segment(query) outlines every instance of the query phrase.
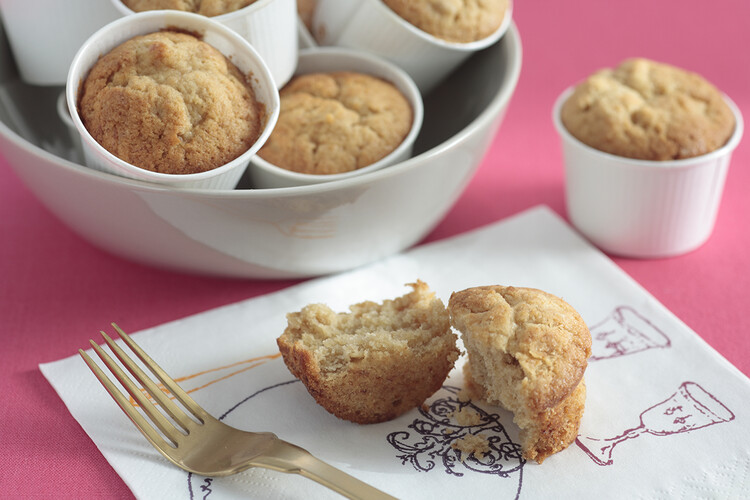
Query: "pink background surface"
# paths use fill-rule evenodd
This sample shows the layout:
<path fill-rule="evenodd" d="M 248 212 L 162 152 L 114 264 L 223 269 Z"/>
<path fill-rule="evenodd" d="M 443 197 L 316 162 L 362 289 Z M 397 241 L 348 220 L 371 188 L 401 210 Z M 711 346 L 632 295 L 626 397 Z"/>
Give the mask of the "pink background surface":
<path fill-rule="evenodd" d="M 239 281 L 174 274 L 125 261 L 96 249 L 65 227 L 33 197 L 2 158 L 0 151 L 0 395 L 0 497 L 131 498 L 132 494 L 104 459 L 40 373 L 36 365 L 72 355 L 113 320 L 134 331 L 289 286 L 293 281 Z M 681 0 L 610 2 L 583 0 L 572 2 L 517 1 L 514 16 L 525 49 L 521 79 L 500 132 L 477 175 L 457 204 L 426 241 L 448 237 L 501 219 L 532 206 L 544 203 L 565 217 L 562 167 L 558 141 L 550 119 L 552 102 L 563 89 L 598 68 L 612 65 L 629 56 L 644 56 L 699 72 L 729 95 L 750 120 L 750 3 L 746 0 Z M 685 256 L 658 260 L 613 259 L 622 268 L 745 374 L 750 374 L 750 322 L 748 292 L 750 288 L 749 221 L 750 141 L 746 137 L 735 152 L 714 234 L 703 247 Z"/>

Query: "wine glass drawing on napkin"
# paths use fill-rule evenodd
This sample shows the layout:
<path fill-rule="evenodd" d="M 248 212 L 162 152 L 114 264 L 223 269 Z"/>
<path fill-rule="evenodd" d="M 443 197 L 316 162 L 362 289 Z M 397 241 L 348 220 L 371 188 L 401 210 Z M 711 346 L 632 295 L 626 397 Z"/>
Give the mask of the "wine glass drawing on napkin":
<path fill-rule="evenodd" d="M 660 329 L 632 308 L 627 306 L 620 306 L 613 310 L 608 317 L 599 323 L 591 327 L 592 343 L 592 355 L 589 361 L 594 361 L 627 355 L 655 348 L 667 348 L 671 344 L 669 338 Z"/>
<path fill-rule="evenodd" d="M 575 442 L 597 465 L 606 466 L 613 464 L 612 454 L 615 447 L 619 444 L 629 440 L 637 438 L 644 434 L 650 434 L 656 436 L 665 436 L 692 431 L 716 424 L 733 420 L 735 416 L 727 407 L 698 384 L 694 382 L 687 381 L 682 383 L 675 393 L 663 401 L 644 410 L 640 415 L 640 422 L 638 426 L 624 431 L 616 437 L 605 439 L 579 436 Z"/>

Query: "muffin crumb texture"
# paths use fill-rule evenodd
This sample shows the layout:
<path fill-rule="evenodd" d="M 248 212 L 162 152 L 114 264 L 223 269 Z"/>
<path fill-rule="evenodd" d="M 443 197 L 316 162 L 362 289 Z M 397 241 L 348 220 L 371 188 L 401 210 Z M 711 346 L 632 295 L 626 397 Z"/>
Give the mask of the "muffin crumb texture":
<path fill-rule="evenodd" d="M 566 448 L 575 440 L 584 408 L 586 391 L 583 377 L 591 351 L 591 336 L 580 315 L 568 304 L 558 297 L 536 289 L 498 286 L 469 288 L 452 294 L 448 307 L 452 325 L 459 331 L 468 355 L 468 360 L 464 367 L 466 387 L 474 398 L 503 407 L 513 413 L 514 422 L 519 426 L 523 457 L 541 463 L 549 456 Z"/>
<path fill-rule="evenodd" d="M 177 10 L 196 13 L 210 17 L 221 15 L 241 9 L 255 2 L 257 0 L 122 0 L 125 5 L 133 11 L 138 12 L 153 10 Z"/>
<path fill-rule="evenodd" d="M 491 452 L 490 444 L 487 436 L 482 434 L 466 434 L 466 435 L 451 442 L 451 447 L 455 450 L 461 453 L 460 458 L 463 463 L 466 459 L 466 458 L 472 455 L 477 459 L 482 459 L 483 457 Z"/>
<path fill-rule="evenodd" d="M 318 404 L 337 417 L 361 424 L 387 421 L 423 404 L 426 399 L 439 389 L 458 358 L 457 336 L 452 332 L 446 307 L 422 281 L 411 285 L 412 291 L 406 295 L 380 303 L 364 302 L 350 306 L 349 313 L 336 313 L 324 304 L 310 304 L 299 311 L 287 315 L 288 326 L 277 342 L 285 363 L 294 376 L 301 380 Z"/>
<path fill-rule="evenodd" d="M 390 82 L 366 74 L 351 72 L 308 73 L 295 77 L 280 91 L 281 109 L 278 121 L 268 140 L 259 152 L 259 156 L 278 167 L 305 174 L 336 174 L 352 171 L 369 165 L 385 157 L 401 144 L 410 131 L 413 120 L 413 111 L 407 98 Z"/>
<path fill-rule="evenodd" d="M 168 30 L 131 38 L 100 58 L 82 84 L 79 110 L 83 123 L 94 139 L 118 158 L 144 169 L 168 174 L 189 174 L 210 170 L 234 160 L 252 146 L 261 133 L 265 110 L 256 100 L 253 90 L 246 78 L 234 64 L 212 46 L 189 34 Z"/>
<path fill-rule="evenodd" d="M 561 120 L 566 129 L 577 139 L 591 147 L 615 155 L 637 159 L 662 161 L 689 158 L 705 154 L 722 147 L 732 135 L 735 125 L 733 113 L 716 87 L 699 75 L 669 65 L 635 57 L 625 61 L 614 69 L 601 69 L 576 87 L 561 109 Z"/>
<path fill-rule="evenodd" d="M 510 0 L 382 0 L 385 4 L 406 21 L 425 32 L 449 42 L 466 43 L 477 41 L 486 38 L 494 33 L 501 25 L 509 9 Z"/>

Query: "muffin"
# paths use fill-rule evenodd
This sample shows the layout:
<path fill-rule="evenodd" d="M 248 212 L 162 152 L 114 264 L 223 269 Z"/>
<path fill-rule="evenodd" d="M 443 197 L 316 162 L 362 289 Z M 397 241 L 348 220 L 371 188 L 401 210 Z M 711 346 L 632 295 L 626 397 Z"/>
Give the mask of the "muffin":
<path fill-rule="evenodd" d="M 464 367 L 467 388 L 473 396 L 490 404 L 499 405 L 512 412 L 514 421 L 520 428 L 521 446 L 524 458 L 542 463 L 548 456 L 564 449 L 575 440 L 584 408 L 586 392 L 584 374 L 591 351 L 591 335 L 580 315 L 568 304 L 558 297 L 537 289 L 496 286 L 483 286 L 452 293 L 448 307 L 451 324 L 459 331 L 468 355 L 468 360 Z"/>
<path fill-rule="evenodd" d="M 723 146 L 733 133 L 735 125 L 733 113 L 716 87 L 697 74 L 669 65 L 641 58 L 633 58 L 625 61 L 615 68 L 597 71 L 574 89 L 573 93 L 563 104 L 560 117 L 565 128 L 578 140 L 591 147 L 614 155 L 636 159 L 661 161 L 689 158 L 706 154 Z"/>
<path fill-rule="evenodd" d="M 441 386 L 458 357 L 457 336 L 452 332 L 446 307 L 422 281 L 410 285 L 413 290 L 404 296 L 378 304 L 370 301 L 352 305 L 349 313 L 336 313 L 324 304 L 312 304 L 287 316 L 288 326 L 277 341 L 285 363 L 293 375 L 302 381 L 308 391 L 323 408 L 339 418 L 362 424 L 388 421 L 420 405 Z"/>
<path fill-rule="evenodd" d="M 382 0 L 388 7 L 405 20 L 416 27 L 436 37 L 450 42 L 463 43 L 478 41 L 491 35 L 500 27 L 509 8 L 510 0 Z"/>
<path fill-rule="evenodd" d="M 161 31 L 135 37 L 119 45 L 99 59 L 81 84 L 78 107 L 83 124 L 97 142 L 120 159 L 146 170 L 172 174 L 191 174 L 210 170 L 234 160 L 253 145 L 262 131 L 265 109 L 257 100 L 247 77 L 219 51 L 192 35 L 174 31 Z"/>
<path fill-rule="evenodd" d="M 345 71 L 326 73 L 310 73 L 295 77 L 280 90 L 281 110 L 277 124 L 265 145 L 258 153 L 260 157 L 274 165 L 292 171 L 307 174 L 337 174 L 356 170 L 376 162 L 389 154 L 401 144 L 410 131 L 413 120 L 413 111 L 408 100 L 392 83 L 367 74 Z"/>
<path fill-rule="evenodd" d="M 203 15 L 210 17 L 221 15 L 241 9 L 255 2 L 257 0 L 122 0 L 123 4 L 135 12 L 139 12 L 151 10 L 177 10 L 197 13 Z"/>

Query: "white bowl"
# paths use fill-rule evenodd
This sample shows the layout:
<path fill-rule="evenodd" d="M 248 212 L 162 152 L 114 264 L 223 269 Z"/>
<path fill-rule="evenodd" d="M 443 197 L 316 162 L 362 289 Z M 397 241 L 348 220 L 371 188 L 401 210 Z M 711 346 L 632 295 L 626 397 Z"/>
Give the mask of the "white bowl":
<path fill-rule="evenodd" d="M 82 43 L 92 34 L 106 24 L 117 19 L 120 13 L 107 1 L 95 0 L 0 0 L 0 10 L 9 42 L 22 80 L 33 85 L 64 85 L 72 59 Z"/>
<path fill-rule="evenodd" d="M 733 150 L 739 143 L 743 133 L 743 121 L 739 109 L 729 98 L 724 97 L 735 117 L 735 130 L 726 144 L 713 152 L 692 158 L 668 161 L 653 161 L 625 158 L 600 151 L 584 144 L 567 131 L 560 118 L 561 107 L 574 90 L 570 88 L 560 95 L 553 108 L 553 121 L 561 140 L 566 175 L 566 203 L 569 218 L 575 227 L 589 240 L 607 253 L 626 257 L 643 258 L 671 257 L 683 254 L 698 248 L 707 240 L 713 231 Z"/>
<path fill-rule="evenodd" d="M 309 186 L 273 189 L 242 189 L 222 191 L 168 188 L 89 169 L 58 156 L 67 150 L 67 134 L 55 111 L 55 102 L 61 88 L 49 89 L 21 85 L 14 77 L 15 69 L 7 65 L 0 68 L 10 80 L 1 82 L 10 98 L 0 102 L 0 150 L 9 164 L 38 199 L 65 224 L 94 245 L 119 256 L 163 268 L 213 275 L 252 278 L 287 278 L 319 275 L 347 270 L 392 255 L 420 241 L 441 221 L 472 177 L 493 140 L 518 81 L 521 64 L 521 47 L 517 32 L 513 27 L 501 42 L 469 58 L 456 78 L 449 78 L 425 100 L 425 123 L 415 146 L 415 158 L 365 176 Z M 471 97 L 462 102 L 451 98 L 459 88 L 471 92 Z M 23 106 L 19 109 L 9 109 L 5 106 Z"/>
<path fill-rule="evenodd" d="M 190 188 L 230 189 L 236 186 L 251 158 L 269 137 L 278 117 L 280 105 L 278 93 L 269 70 L 257 52 L 246 40 L 230 29 L 204 16 L 178 11 L 163 10 L 144 12 L 125 17 L 106 25 L 91 36 L 82 46 L 74 58 L 69 71 L 66 88 L 66 98 L 71 118 L 80 135 L 85 162 L 89 167 L 122 176 L 175 187 Z M 83 124 L 77 108 L 81 86 L 91 68 L 101 56 L 130 38 L 168 28 L 201 34 L 202 40 L 215 48 L 231 60 L 245 75 L 251 75 L 250 81 L 257 100 L 265 106 L 265 116 L 262 130 L 254 144 L 245 152 L 230 162 L 207 171 L 189 174 L 172 174 L 150 171 L 124 161 L 108 151 L 94 139 Z"/>
<path fill-rule="evenodd" d="M 228 27 L 244 38 L 257 50 L 268 66 L 278 89 L 289 80 L 297 64 L 298 36 L 296 0 L 257 0 L 251 4 L 241 9 L 221 15 L 209 18 Z M 111 0 L 111 4 L 123 15 L 133 15 L 133 11 L 123 4 L 121 0 Z M 104 0 L 95 0 L 99 2 Z"/>
<path fill-rule="evenodd" d="M 322 175 L 300 173 L 280 167 L 269 162 L 257 155 L 252 158 L 248 168 L 253 187 L 262 188 L 300 186 L 344 179 L 366 174 L 408 159 L 411 155 L 414 143 L 422 126 L 424 111 L 423 101 L 418 88 L 408 74 L 390 62 L 368 53 L 339 47 L 319 47 L 300 51 L 296 76 L 316 72 L 353 71 L 376 76 L 394 84 L 407 98 L 413 111 L 412 125 L 406 137 L 393 151 L 378 161 L 359 169 L 343 173 Z"/>
<path fill-rule="evenodd" d="M 466 43 L 449 42 L 425 32 L 403 19 L 380 0 L 318 0 L 313 19 L 313 35 L 320 45 L 337 45 L 371 52 L 395 63 L 410 74 L 423 94 L 427 93 L 475 51 L 485 48 L 496 42 L 504 35 L 511 23 L 513 2 L 510 2 L 503 21 L 496 31 L 484 39 Z"/>

